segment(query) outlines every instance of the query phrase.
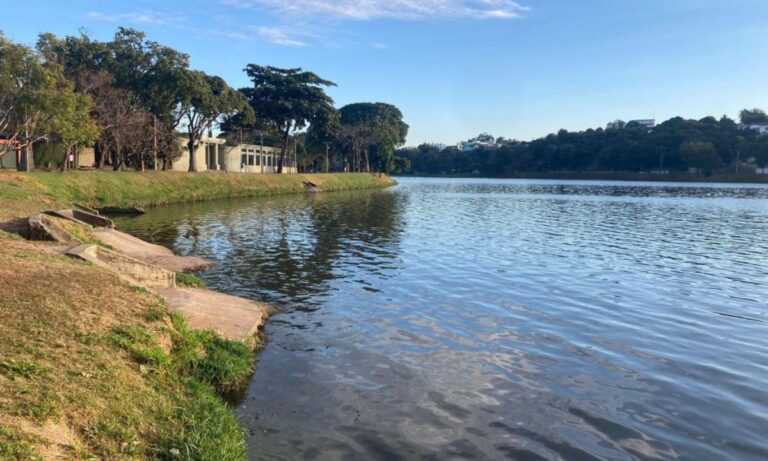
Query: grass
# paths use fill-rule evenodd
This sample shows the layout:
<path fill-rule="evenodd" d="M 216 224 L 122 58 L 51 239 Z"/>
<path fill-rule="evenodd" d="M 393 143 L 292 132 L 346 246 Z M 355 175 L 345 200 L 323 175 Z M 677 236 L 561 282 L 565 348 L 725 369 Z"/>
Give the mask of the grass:
<path fill-rule="evenodd" d="M 48 246 L 24 241 L 6 240 L 0 248 L 0 280 L 4 280 L 0 300 L 0 397 L 0 459 L 185 459 L 245 460 L 246 447 L 243 430 L 223 396 L 246 385 L 253 371 L 254 357 L 252 345 L 225 340 L 213 332 L 191 330 L 181 316 L 173 314 L 156 295 L 124 283 L 107 271 L 48 252 Z"/>
<path fill-rule="evenodd" d="M 204 280 L 194 275 L 185 273 L 176 273 L 176 281 L 177 285 L 185 287 L 200 288 L 205 288 L 206 284 Z"/>
<path fill-rule="evenodd" d="M 253 197 L 304 192 L 303 181 L 313 182 L 323 191 L 339 191 L 391 186 L 395 182 L 386 176 L 364 173 L 330 174 L 270 175 L 213 172 L 195 173 L 169 172 L 129 172 L 73 171 L 61 173 L 47 172 L 20 173 L 0 170 L 0 201 L 9 206 L 0 211 L 0 219 L 23 216 L 46 208 L 70 206 L 76 202 L 98 208 L 107 206 L 122 207 L 138 206 L 149 207 L 175 203 L 242 197 Z"/>
<path fill-rule="evenodd" d="M 243 430 L 224 398 L 244 388 L 253 372 L 254 350 L 262 345 L 259 337 L 250 344 L 228 341 L 212 332 L 191 330 L 181 316 L 173 315 L 158 297 L 143 289 L 124 283 L 111 272 L 57 255 L 50 243 L 24 241 L 17 236 L 27 228 L 22 217 L 47 209 L 65 208 L 77 202 L 96 207 L 152 206 L 204 200 L 302 193 L 304 181 L 312 182 L 325 191 L 386 187 L 395 183 L 390 178 L 366 174 L 278 175 L 155 172 L 137 173 L 80 172 L 27 174 L 4 171 L 0 173 L 0 358 L 0 459 L 102 459 L 243 460 L 247 454 Z M 89 230 L 65 221 L 62 225 L 85 243 L 96 243 Z M 180 274 L 179 285 L 201 286 L 202 281 L 195 276 Z"/>

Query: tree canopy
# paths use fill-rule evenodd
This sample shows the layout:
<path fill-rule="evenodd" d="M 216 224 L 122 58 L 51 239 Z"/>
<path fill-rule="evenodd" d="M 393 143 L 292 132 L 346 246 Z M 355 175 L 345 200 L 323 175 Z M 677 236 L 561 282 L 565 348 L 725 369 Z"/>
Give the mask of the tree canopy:
<path fill-rule="evenodd" d="M 487 176 L 510 176 L 527 172 L 684 172 L 691 168 L 706 171 L 724 167 L 736 172 L 742 162 L 749 161 L 761 166 L 768 165 L 768 136 L 761 136 L 757 131 L 739 126 L 735 121 L 727 117 L 706 117 L 700 120 L 690 120 L 675 116 L 652 129 L 618 121 L 610 123 L 607 128 L 590 129 L 580 132 L 570 132 L 565 130 L 528 142 L 504 140 L 500 146 L 465 152 L 454 147 L 441 150 L 435 146 L 425 144 L 415 148 L 401 149 L 395 153 L 411 161 L 410 172 L 429 174 L 481 174 Z"/>
<path fill-rule="evenodd" d="M 340 109 L 341 130 L 354 157 L 358 166 L 357 170 L 369 171 L 372 163 L 379 172 L 390 172 L 394 167 L 394 149 L 405 143 L 409 127 L 403 120 L 402 112 L 392 104 L 380 103 L 356 103 L 345 106 Z"/>
<path fill-rule="evenodd" d="M 298 68 L 287 69 L 249 64 L 244 70 L 253 83 L 253 87 L 243 88 L 240 91 L 246 98 L 254 112 L 257 124 L 265 125 L 277 131 L 281 135 L 282 144 L 277 169 L 278 173 L 282 172 L 290 135 L 293 131 L 304 129 L 310 125 L 328 117 L 334 110 L 332 98 L 325 93 L 324 87 L 337 86 L 333 82 L 323 79 L 311 72 Z"/>

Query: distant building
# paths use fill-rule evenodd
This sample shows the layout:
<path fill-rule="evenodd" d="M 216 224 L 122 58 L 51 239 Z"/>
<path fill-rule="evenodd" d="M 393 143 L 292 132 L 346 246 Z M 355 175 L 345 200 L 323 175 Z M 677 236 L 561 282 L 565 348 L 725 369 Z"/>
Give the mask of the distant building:
<path fill-rule="evenodd" d="M 637 120 L 632 120 L 627 124 L 636 124 L 649 130 L 655 128 L 656 124 L 656 120 L 654 119 L 639 119 Z"/>
<path fill-rule="evenodd" d="M 739 126 L 743 129 L 747 129 L 755 131 L 760 135 L 768 135 L 768 123 L 754 123 L 752 124 L 742 124 Z"/>
<path fill-rule="evenodd" d="M 467 141 L 461 141 L 457 143 L 457 147 L 460 151 L 467 152 L 471 152 L 480 149 L 494 149 L 499 147 L 494 137 L 486 133 L 481 133 L 478 137 L 471 139 Z"/>

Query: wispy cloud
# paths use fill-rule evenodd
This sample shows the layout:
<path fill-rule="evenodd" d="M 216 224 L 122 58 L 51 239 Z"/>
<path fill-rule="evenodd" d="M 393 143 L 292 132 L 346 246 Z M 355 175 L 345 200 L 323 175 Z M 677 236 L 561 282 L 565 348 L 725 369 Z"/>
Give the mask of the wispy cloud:
<path fill-rule="evenodd" d="M 255 26 L 247 26 L 246 30 L 257 36 L 277 45 L 297 47 L 305 46 L 308 44 L 293 37 L 288 31 L 283 28 L 279 27 Z"/>
<path fill-rule="evenodd" d="M 85 15 L 92 20 L 119 23 L 134 23 L 160 25 L 166 25 L 180 22 L 180 18 L 152 12 L 138 12 L 116 13 L 115 14 L 96 11 L 90 11 Z"/>
<path fill-rule="evenodd" d="M 220 0 L 223 4 L 240 8 L 248 8 L 264 10 L 284 15 L 303 16 L 325 16 L 340 19 L 352 20 L 397 19 L 413 20 L 434 18 L 455 19 L 465 18 L 474 19 L 509 19 L 516 18 L 530 9 L 515 0 L 319 0 L 293 0 L 289 2 L 282 0 Z"/>

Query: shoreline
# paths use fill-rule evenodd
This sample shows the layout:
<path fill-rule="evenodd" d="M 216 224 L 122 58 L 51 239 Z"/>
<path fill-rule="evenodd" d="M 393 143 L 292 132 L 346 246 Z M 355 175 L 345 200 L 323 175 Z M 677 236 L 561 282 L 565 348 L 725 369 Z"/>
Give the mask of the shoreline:
<path fill-rule="evenodd" d="M 408 174 L 398 175 L 398 177 L 409 178 L 452 178 L 475 179 L 513 179 L 536 180 L 570 180 L 603 181 L 650 182 L 711 183 L 754 184 L 768 184 L 768 175 L 748 174 L 714 174 L 710 176 L 682 174 L 674 174 L 664 175 L 629 173 L 564 173 L 530 173 L 501 176 L 487 176 L 467 174 L 448 175 Z"/>
<path fill-rule="evenodd" d="M 282 178 L 213 173 L 117 173 L 86 172 L 25 174 L 0 171 L 0 276 L 5 280 L 0 301 L 0 336 L 9 339 L 0 344 L 0 396 L 0 430 L 0 457 L 56 459 L 67 456 L 105 458 L 125 456 L 179 458 L 246 459 L 246 437 L 227 396 L 242 393 L 251 379 L 264 338 L 259 329 L 270 312 L 247 306 L 255 303 L 198 287 L 196 277 L 161 274 L 162 283 L 179 284 L 173 296 L 167 295 L 170 287 L 157 289 L 157 275 L 150 272 L 146 283 L 137 282 L 135 265 L 153 265 L 120 253 L 121 248 L 99 240 L 95 231 L 65 217 L 45 215 L 60 223 L 68 239 L 74 235 L 77 241 L 67 243 L 28 241 L 19 236 L 26 224 L 23 215 L 83 203 L 90 207 L 151 207 L 167 204 L 240 197 L 254 197 L 308 192 L 302 182 L 312 182 L 319 191 L 335 191 L 392 186 L 393 180 L 368 174 L 286 175 Z M 93 264 L 63 255 L 66 249 L 76 248 L 80 244 L 79 254 L 88 253 L 105 264 Z M 191 318 L 186 308 L 194 297 L 211 310 Z M 242 314 L 255 311 L 254 325 L 240 321 Z M 233 303 L 227 314 L 221 315 L 222 299 Z M 229 334 L 219 328 L 228 315 Z M 137 273 L 146 275 L 147 266 Z"/>

